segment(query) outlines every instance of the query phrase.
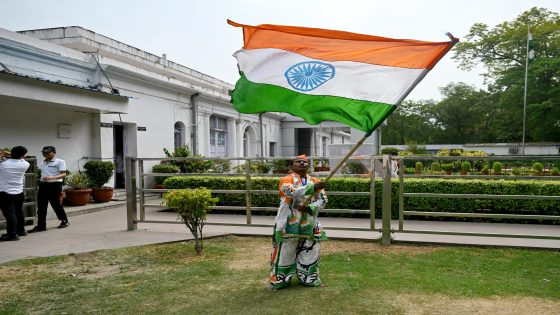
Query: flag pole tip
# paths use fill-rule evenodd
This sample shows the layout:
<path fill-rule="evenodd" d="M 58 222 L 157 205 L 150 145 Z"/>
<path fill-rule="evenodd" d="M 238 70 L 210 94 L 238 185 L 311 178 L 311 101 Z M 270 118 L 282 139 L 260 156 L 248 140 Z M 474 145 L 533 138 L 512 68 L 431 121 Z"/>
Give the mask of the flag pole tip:
<path fill-rule="evenodd" d="M 446 32 L 445 35 L 448 36 L 451 41 L 455 43 L 459 42 L 459 39 L 453 36 L 450 32 Z"/>

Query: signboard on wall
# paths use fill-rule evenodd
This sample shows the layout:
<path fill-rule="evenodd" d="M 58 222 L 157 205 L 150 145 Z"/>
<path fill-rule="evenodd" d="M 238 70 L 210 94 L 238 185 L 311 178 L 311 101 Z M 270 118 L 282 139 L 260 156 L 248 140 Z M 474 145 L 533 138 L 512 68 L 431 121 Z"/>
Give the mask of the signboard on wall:
<path fill-rule="evenodd" d="M 57 134 L 58 138 L 67 139 L 71 138 L 72 136 L 72 125 L 70 124 L 57 124 Z"/>

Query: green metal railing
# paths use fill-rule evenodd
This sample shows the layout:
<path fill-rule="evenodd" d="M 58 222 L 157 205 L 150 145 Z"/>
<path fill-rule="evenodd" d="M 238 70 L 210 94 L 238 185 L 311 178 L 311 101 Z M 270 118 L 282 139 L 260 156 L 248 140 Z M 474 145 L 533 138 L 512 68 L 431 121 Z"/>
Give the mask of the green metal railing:
<path fill-rule="evenodd" d="M 559 160 L 559 157 L 542 156 L 520 157 L 436 157 L 416 156 L 394 157 L 387 155 L 381 156 L 362 156 L 351 159 L 369 162 L 370 192 L 352 192 L 328 191 L 328 195 L 370 196 L 370 209 L 324 209 L 322 213 L 352 213 L 369 214 L 370 220 L 370 228 L 334 227 L 324 227 L 331 230 L 368 231 L 381 232 L 381 243 L 388 246 L 391 242 L 391 235 L 397 233 L 431 234 L 541 239 L 560 239 L 560 236 L 546 235 L 523 235 L 491 233 L 419 230 L 405 229 L 405 216 L 446 217 L 469 218 L 485 218 L 532 219 L 560 220 L 560 216 L 476 213 L 405 211 L 405 198 L 464 198 L 487 199 L 544 200 L 560 200 L 560 196 L 468 194 L 406 193 L 404 183 L 406 178 L 435 178 L 450 179 L 454 178 L 471 179 L 511 179 L 560 180 L 559 176 L 525 176 L 471 175 L 466 176 L 454 175 L 422 175 L 404 174 L 406 160 L 416 161 L 427 160 L 494 160 L 498 161 L 511 160 Z M 126 160 L 127 214 L 128 230 L 136 229 L 138 223 L 182 223 L 177 221 L 146 220 L 146 208 L 163 207 L 159 204 L 151 204 L 146 202 L 146 194 L 167 192 L 171 189 L 157 189 L 145 187 L 145 178 L 159 176 L 163 177 L 176 176 L 245 176 L 246 185 L 244 190 L 212 190 L 213 193 L 232 194 L 245 194 L 245 206 L 215 206 L 210 209 L 229 210 L 245 210 L 246 218 L 246 223 L 205 223 L 211 225 L 247 226 L 258 227 L 272 227 L 272 225 L 256 224 L 252 223 L 252 211 L 276 212 L 278 207 L 255 207 L 251 205 L 252 194 L 266 194 L 275 195 L 279 193 L 275 190 L 252 190 L 252 177 L 258 176 L 263 177 L 269 176 L 278 177 L 286 175 L 266 174 L 254 174 L 250 173 L 252 161 L 275 160 L 289 160 L 290 158 L 177 158 L 128 158 Z M 151 162 L 172 161 L 176 160 L 221 160 L 238 161 L 245 164 L 245 174 L 192 174 L 152 173 L 144 171 L 144 162 Z M 391 166 L 392 159 L 398 160 L 399 166 L 398 179 L 399 183 L 398 196 L 398 229 L 391 228 L 392 173 Z M 382 205 L 381 209 L 382 223 L 380 228 L 375 227 L 375 192 L 377 188 L 374 179 L 377 175 L 382 178 Z M 344 174 L 335 176 L 349 177 L 353 175 Z M 329 159 L 341 159 L 336 156 Z M 364 175 L 354 175 L 354 176 L 364 177 Z"/>
<path fill-rule="evenodd" d="M 498 156 L 476 157 L 454 156 L 456 157 L 422 156 L 405 156 L 403 157 L 395 157 L 399 162 L 399 228 L 395 232 L 404 233 L 470 236 L 501 237 L 539 239 L 552 239 L 559 240 L 560 236 L 534 235 L 527 235 L 496 233 L 462 232 L 446 231 L 435 231 L 404 229 L 404 216 L 446 217 L 467 218 L 543 220 L 560 220 L 560 216 L 550 215 L 508 214 L 486 213 L 431 212 L 419 211 L 405 211 L 405 198 L 436 198 L 459 199 L 494 199 L 517 200 L 549 200 L 560 201 L 560 196 L 534 195 L 505 195 L 483 194 L 452 194 L 430 193 L 404 193 L 404 178 L 420 178 L 461 179 L 472 180 L 476 179 L 497 180 L 522 180 L 526 179 L 537 180 L 550 180 L 555 181 L 560 180 L 560 176 L 530 176 L 486 175 L 418 175 L 414 174 L 406 175 L 404 173 L 406 160 L 416 161 L 437 160 L 457 161 L 472 160 L 499 161 L 532 161 L 536 160 L 543 161 L 560 161 L 559 157 L 549 156 Z"/>
<path fill-rule="evenodd" d="M 166 189 L 146 188 L 144 179 L 148 177 L 195 176 L 245 176 L 246 184 L 245 190 L 211 190 L 212 193 L 233 194 L 245 193 L 245 206 L 212 206 L 211 210 L 245 210 L 246 216 L 246 224 L 227 224 L 234 226 L 273 227 L 273 225 L 259 225 L 252 223 L 252 211 L 258 211 L 276 213 L 278 207 L 256 207 L 251 204 L 252 194 L 278 195 L 278 190 L 258 190 L 252 189 L 252 177 L 275 177 L 279 178 L 287 174 L 275 174 L 251 173 L 251 161 L 289 160 L 292 158 L 276 157 L 267 158 L 128 158 L 125 164 L 126 168 L 126 174 L 135 174 L 135 176 L 126 176 L 126 187 L 132 187 L 131 190 L 127 188 L 128 212 L 128 230 L 135 230 L 138 223 L 179 223 L 176 221 L 146 220 L 146 208 L 163 208 L 162 204 L 151 204 L 146 202 L 146 193 L 162 193 L 172 189 Z M 245 173 L 239 174 L 222 174 L 210 173 L 198 174 L 152 173 L 144 172 L 144 163 L 152 161 L 176 161 L 178 160 L 218 160 L 241 161 L 245 164 Z M 370 228 L 347 228 L 351 230 L 364 231 L 381 231 L 375 228 L 375 197 L 371 199 L 369 210 L 361 209 L 324 209 L 323 213 L 351 213 L 370 214 Z M 370 192 L 348 192 L 328 191 L 328 195 L 341 195 L 370 196 L 375 194 L 375 181 L 371 180 Z M 373 159 L 359 157 L 350 160 L 371 160 L 373 166 Z M 354 174 L 335 176 L 350 176 L 363 177 L 364 175 Z M 210 225 L 219 225 L 219 223 L 206 222 Z M 347 229 L 332 227 L 328 229 Z M 310 164 L 313 164 L 313 158 L 310 158 Z"/>

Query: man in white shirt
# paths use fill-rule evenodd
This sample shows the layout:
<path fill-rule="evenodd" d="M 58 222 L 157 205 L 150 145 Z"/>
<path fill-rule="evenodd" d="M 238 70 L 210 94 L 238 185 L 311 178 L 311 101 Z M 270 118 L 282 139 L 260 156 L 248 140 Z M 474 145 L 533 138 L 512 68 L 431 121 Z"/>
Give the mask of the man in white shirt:
<path fill-rule="evenodd" d="M 1 241 L 14 241 L 19 240 L 19 236 L 23 236 L 27 234 L 24 229 L 25 219 L 22 208 L 24 199 L 23 185 L 24 181 L 24 175 L 30 165 L 24 158 L 27 152 L 27 148 L 20 146 L 16 146 L 11 149 L 9 158 L 3 151 L 0 154 L 0 179 L 0 207 L 6 220 L 6 227 L 7 233 L 2 235 L 0 238 Z"/>
<path fill-rule="evenodd" d="M 60 195 L 62 191 L 62 185 L 63 179 L 66 175 L 66 164 L 64 160 L 56 158 L 56 149 L 52 146 L 46 146 L 42 149 L 42 153 L 45 159 L 40 165 L 41 177 L 37 199 L 37 214 L 38 218 L 37 225 L 32 229 L 26 232 L 31 233 L 46 231 L 46 222 L 47 208 L 49 203 L 55 212 L 58 218 L 61 222 L 58 228 L 65 228 L 69 226 L 68 219 L 63 207 L 60 202 Z"/>

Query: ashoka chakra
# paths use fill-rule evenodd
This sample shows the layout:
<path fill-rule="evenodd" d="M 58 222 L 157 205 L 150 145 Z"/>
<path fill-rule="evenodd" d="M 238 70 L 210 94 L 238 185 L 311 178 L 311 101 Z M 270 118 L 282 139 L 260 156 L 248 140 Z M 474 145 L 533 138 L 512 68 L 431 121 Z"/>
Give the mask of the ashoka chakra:
<path fill-rule="evenodd" d="M 330 64 L 317 61 L 300 62 L 292 66 L 285 72 L 285 76 L 290 86 L 299 91 L 310 91 L 318 87 L 334 77 L 335 73 L 335 68 Z"/>

